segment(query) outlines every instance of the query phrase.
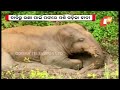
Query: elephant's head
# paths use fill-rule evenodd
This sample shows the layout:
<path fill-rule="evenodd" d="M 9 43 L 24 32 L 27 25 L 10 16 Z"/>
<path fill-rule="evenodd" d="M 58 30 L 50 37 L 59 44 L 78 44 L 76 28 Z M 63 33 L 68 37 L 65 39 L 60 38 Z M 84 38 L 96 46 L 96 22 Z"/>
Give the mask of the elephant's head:
<path fill-rule="evenodd" d="M 68 25 L 63 25 L 63 26 L 58 32 L 59 40 L 67 53 L 69 54 L 76 53 L 86 53 L 94 57 L 99 57 L 103 56 L 102 50 L 100 46 L 96 40 L 94 38 L 91 33 L 87 31 L 87 29 L 80 25 L 76 24 L 66 24 Z"/>

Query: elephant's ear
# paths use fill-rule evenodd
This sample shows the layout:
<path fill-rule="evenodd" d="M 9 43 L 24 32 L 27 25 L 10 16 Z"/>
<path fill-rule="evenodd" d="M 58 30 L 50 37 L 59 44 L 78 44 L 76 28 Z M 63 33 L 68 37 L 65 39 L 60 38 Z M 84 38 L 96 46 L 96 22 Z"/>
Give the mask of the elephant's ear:
<path fill-rule="evenodd" d="M 73 28 L 69 27 L 63 27 L 65 28 L 61 28 L 59 31 L 59 35 L 64 38 L 67 37 L 68 38 L 72 38 L 73 36 Z"/>
<path fill-rule="evenodd" d="M 73 33 L 74 35 L 73 31 L 75 31 L 70 27 L 71 28 L 67 27 L 65 27 L 60 29 L 59 28 L 58 35 L 60 40 L 64 45 L 65 48 L 71 48 L 71 47 L 74 42 L 74 37 Z"/>
<path fill-rule="evenodd" d="M 69 34 L 68 29 L 64 28 L 63 28 L 59 30 L 59 33 L 61 36 L 68 37 L 70 36 L 70 32 Z"/>

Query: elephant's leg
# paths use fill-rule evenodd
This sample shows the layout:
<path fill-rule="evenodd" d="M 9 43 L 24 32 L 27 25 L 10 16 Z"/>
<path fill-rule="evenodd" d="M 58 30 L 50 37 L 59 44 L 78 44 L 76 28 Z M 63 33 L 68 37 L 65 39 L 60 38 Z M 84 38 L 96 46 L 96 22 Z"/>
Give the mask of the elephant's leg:
<path fill-rule="evenodd" d="M 43 55 L 39 58 L 41 59 L 41 63 L 43 64 L 50 65 L 54 65 L 59 66 L 64 68 L 68 68 L 77 70 L 81 69 L 83 65 L 82 66 L 82 61 L 81 61 L 78 59 L 70 59 L 63 55 L 57 55 L 59 56 L 51 55 Z"/>
<path fill-rule="evenodd" d="M 16 63 L 10 55 L 10 54 L 6 52 L 6 51 L 2 49 L 2 62 L 1 60 L 2 66 L 1 64 L 2 68 L 3 69 L 7 67 L 9 67 L 15 64 Z"/>

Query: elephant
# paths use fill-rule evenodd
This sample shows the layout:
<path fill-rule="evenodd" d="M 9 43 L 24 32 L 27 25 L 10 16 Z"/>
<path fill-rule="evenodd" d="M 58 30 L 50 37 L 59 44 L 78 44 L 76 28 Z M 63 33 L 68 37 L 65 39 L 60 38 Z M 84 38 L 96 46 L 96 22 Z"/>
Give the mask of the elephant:
<path fill-rule="evenodd" d="M 25 62 L 29 63 L 34 61 L 40 63 L 41 63 L 44 65 L 54 65 L 59 66 L 63 68 L 66 68 L 78 70 L 83 69 L 81 68 L 86 67 L 90 69 L 97 68 L 103 66 L 104 60 L 104 55 L 102 50 L 99 44 L 94 38 L 90 32 L 83 26 L 79 24 L 74 23 L 70 23 L 70 24 L 61 25 L 45 26 L 36 26 L 28 25 L 10 28 L 2 30 L 2 69 L 3 67 L 12 65 L 17 62 Z"/>

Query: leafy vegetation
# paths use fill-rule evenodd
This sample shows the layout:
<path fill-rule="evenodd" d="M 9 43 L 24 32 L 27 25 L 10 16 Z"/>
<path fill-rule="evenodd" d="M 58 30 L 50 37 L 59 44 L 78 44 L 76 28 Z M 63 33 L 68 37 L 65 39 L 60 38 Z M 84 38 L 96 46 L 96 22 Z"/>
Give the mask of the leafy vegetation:
<path fill-rule="evenodd" d="M 2 11 L 2 29 L 13 27 L 27 25 L 44 26 L 56 25 L 57 24 L 59 25 L 69 23 L 77 23 L 83 25 L 92 33 L 95 38 L 101 45 L 104 50 L 113 56 L 113 61 L 118 62 L 118 59 L 115 58 L 118 58 L 118 26 L 119 26 L 118 19 L 118 11 Z M 85 15 L 96 14 L 97 18 L 96 21 L 70 21 L 58 22 L 42 21 L 10 21 L 6 21 L 4 16 L 8 14 L 15 15 L 47 15 L 57 15 L 70 14 L 81 15 Z M 54 76 L 48 76 L 50 75 L 46 72 L 30 71 L 30 75 L 29 78 L 37 77 L 38 78 L 54 78 Z M 112 77 L 114 78 L 118 78 L 118 68 L 116 65 L 116 71 L 111 73 L 109 69 L 108 71 L 105 65 L 105 72 L 103 76 L 104 77 L 108 79 Z M 100 27 L 100 20 L 105 16 L 112 16 L 113 19 L 111 23 L 105 27 Z M 96 78 L 96 75 L 94 74 L 88 74 L 88 77 Z M 25 77 L 22 73 L 21 76 L 22 78 L 26 78 Z M 15 78 L 14 73 L 12 77 L 13 78 Z M 6 72 L 9 73 L 11 72 Z"/>
<path fill-rule="evenodd" d="M 41 71 L 37 69 L 36 70 L 32 70 L 28 72 L 30 73 L 26 75 L 26 71 L 21 71 L 20 74 L 16 75 L 14 71 L 12 70 L 8 71 L 10 70 L 6 71 L 3 71 L 2 74 L 2 78 L 5 79 L 12 79 L 10 78 L 15 79 L 53 79 L 57 78 L 58 79 L 62 79 L 63 78 L 62 75 L 58 75 L 58 76 L 51 75 L 48 73 L 46 72 L 48 71 Z"/>

